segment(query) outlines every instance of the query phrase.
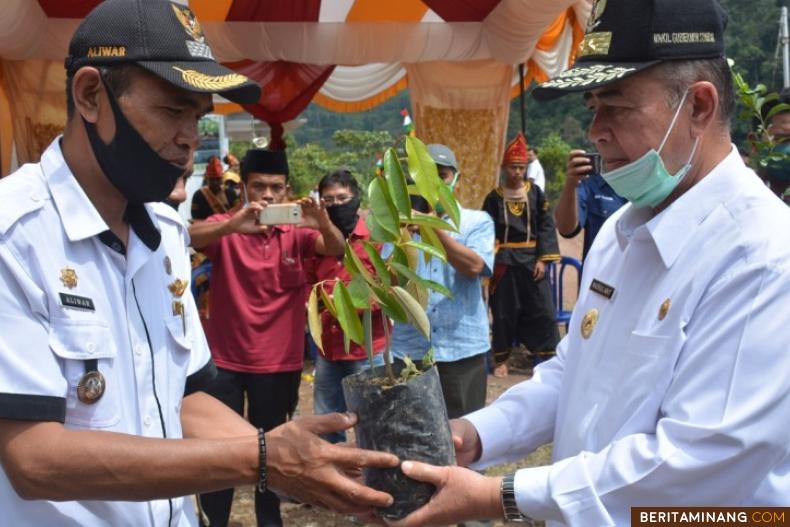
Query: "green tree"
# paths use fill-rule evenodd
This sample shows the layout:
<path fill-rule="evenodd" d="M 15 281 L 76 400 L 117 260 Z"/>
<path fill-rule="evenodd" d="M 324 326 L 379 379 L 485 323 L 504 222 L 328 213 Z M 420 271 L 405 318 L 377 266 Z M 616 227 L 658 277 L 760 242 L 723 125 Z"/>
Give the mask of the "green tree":
<path fill-rule="evenodd" d="M 545 192 L 550 202 L 556 202 L 560 195 L 565 182 L 566 172 L 566 165 L 571 146 L 563 140 L 559 133 L 553 132 L 544 138 L 538 146 L 539 152 L 539 158 L 546 174 L 546 187 Z"/>

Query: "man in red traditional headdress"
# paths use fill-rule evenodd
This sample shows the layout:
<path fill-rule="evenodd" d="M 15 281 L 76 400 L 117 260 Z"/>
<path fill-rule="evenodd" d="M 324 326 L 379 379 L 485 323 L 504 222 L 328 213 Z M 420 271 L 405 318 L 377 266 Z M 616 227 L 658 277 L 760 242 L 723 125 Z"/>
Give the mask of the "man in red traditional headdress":
<path fill-rule="evenodd" d="M 209 160 L 205 170 L 205 180 L 206 184 L 193 194 L 191 209 L 191 215 L 194 220 L 203 220 L 214 214 L 226 213 L 238 203 L 237 195 L 223 186 L 223 168 L 218 156 L 212 156 Z"/>
<path fill-rule="evenodd" d="M 507 360 L 513 347 L 523 343 L 531 351 L 535 364 L 552 357 L 559 338 L 550 286 L 545 278 L 545 262 L 557 261 L 560 257 L 554 222 L 545 196 L 542 190 L 524 177 L 527 164 L 527 141 L 520 132 L 506 147 L 501 170 L 500 185 L 488 194 L 482 207 L 495 221 L 497 246 L 494 275 L 491 280 L 489 302 L 493 316 L 493 338 L 492 347 L 496 364 L 494 375 L 501 377 L 507 376 Z"/>

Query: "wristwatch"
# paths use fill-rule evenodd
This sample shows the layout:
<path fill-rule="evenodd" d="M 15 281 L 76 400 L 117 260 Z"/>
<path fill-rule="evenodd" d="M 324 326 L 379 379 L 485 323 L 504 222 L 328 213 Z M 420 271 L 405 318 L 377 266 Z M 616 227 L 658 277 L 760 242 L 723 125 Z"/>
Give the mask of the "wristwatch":
<path fill-rule="evenodd" d="M 529 517 L 521 513 L 517 506 L 514 487 L 514 478 L 515 474 L 509 474 L 504 477 L 501 484 L 501 499 L 504 512 L 504 521 L 507 523 L 522 523 L 532 527 L 537 526 L 537 523 Z"/>

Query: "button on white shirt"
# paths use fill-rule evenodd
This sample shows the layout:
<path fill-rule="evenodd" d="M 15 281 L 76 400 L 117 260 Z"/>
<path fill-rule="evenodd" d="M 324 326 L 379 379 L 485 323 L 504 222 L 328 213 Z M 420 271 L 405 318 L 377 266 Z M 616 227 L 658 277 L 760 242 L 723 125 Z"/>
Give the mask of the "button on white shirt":
<path fill-rule="evenodd" d="M 210 356 L 189 289 L 179 299 L 167 288 L 175 279 L 189 280 L 191 269 L 186 246 L 187 234 L 178 214 L 162 204 L 145 205 L 153 226 L 162 236 L 157 244 L 131 230 L 125 258 L 100 241 L 97 235 L 108 228 L 71 174 L 61 155 L 58 138 L 47 148 L 39 164 L 29 164 L 0 181 L 0 197 L 5 205 L 0 211 L 0 329 L 0 415 L 5 418 L 64 422 L 66 428 L 100 430 L 151 437 L 178 438 L 182 436 L 179 411 L 188 377 L 210 367 Z M 0 510 L 17 525 L 95 525 L 166 526 L 171 512 L 167 499 L 148 502 L 54 502 L 21 500 L 2 471 L 0 478 Z M 93 405 L 84 404 L 77 397 L 76 388 L 89 360 L 95 360 L 106 382 L 105 394 Z M 181 498 L 172 500 L 172 525 L 189 525 L 195 521 L 191 503 Z M 71 307 L 62 294 L 90 300 L 94 309 Z M 171 305 L 176 300 L 185 304 L 186 331 Z M 74 270 L 75 281 L 61 278 L 65 270 Z M 172 262 L 171 274 L 166 271 L 165 256 Z"/>
<path fill-rule="evenodd" d="M 744 166 L 734 147 L 729 157 L 658 216 L 627 205 L 605 223 L 586 260 L 580 295 L 566 336 L 558 348 L 558 357 L 538 367 L 533 380 L 515 386 L 489 407 L 468 416 L 479 431 L 483 447 L 481 466 L 520 458 L 541 444 L 554 440 L 554 465 L 517 471 L 515 482 L 517 503 L 521 512 L 554 525 L 590 526 L 629 525 L 631 506 L 790 506 L 790 341 L 788 299 L 790 288 L 790 211 Z M 600 316 L 588 339 L 582 336 L 581 326 L 584 315 L 596 308 Z M 590 290 L 593 278 L 615 288 L 611 299 Z"/>

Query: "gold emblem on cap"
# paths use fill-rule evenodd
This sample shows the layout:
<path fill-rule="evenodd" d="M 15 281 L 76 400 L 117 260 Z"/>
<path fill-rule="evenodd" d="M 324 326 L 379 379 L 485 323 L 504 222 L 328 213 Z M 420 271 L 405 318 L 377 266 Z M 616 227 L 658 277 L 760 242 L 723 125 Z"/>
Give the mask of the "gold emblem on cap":
<path fill-rule="evenodd" d="M 592 7 L 586 28 L 586 31 L 589 32 L 593 30 L 600 23 L 600 19 L 605 11 L 607 4 L 607 0 L 595 0 Z"/>
<path fill-rule="evenodd" d="M 666 316 L 671 306 L 671 300 L 668 298 L 664 300 L 659 309 L 658 318 L 661 322 L 662 319 L 663 321 Z"/>
<path fill-rule="evenodd" d="M 85 404 L 93 404 L 99 400 L 104 394 L 106 385 L 103 375 L 98 371 L 91 371 L 84 374 L 79 381 L 77 388 L 77 395 L 79 400 Z"/>
<path fill-rule="evenodd" d="M 176 16 L 179 21 L 185 29 L 189 36 L 198 42 L 204 43 L 204 36 L 201 24 L 192 12 L 188 8 L 171 4 L 171 5 Z"/>
<path fill-rule="evenodd" d="M 208 91 L 216 91 L 223 90 L 238 86 L 248 81 L 247 77 L 239 74 L 229 74 L 217 76 L 212 76 L 193 70 L 183 70 L 173 65 L 173 68 L 181 73 L 184 82 L 198 89 Z"/>
<path fill-rule="evenodd" d="M 581 333 L 584 339 L 588 339 L 591 335 L 598 321 L 599 313 L 597 309 L 592 309 L 587 312 L 583 318 L 581 325 Z"/>
<path fill-rule="evenodd" d="M 63 284 L 63 285 L 69 289 L 74 289 L 77 285 L 77 275 L 75 270 L 67 267 L 61 270 L 60 275 L 60 280 Z"/>
<path fill-rule="evenodd" d="M 186 290 L 188 285 L 188 282 L 178 278 L 168 286 L 169 291 L 176 297 L 180 298 Z"/>

